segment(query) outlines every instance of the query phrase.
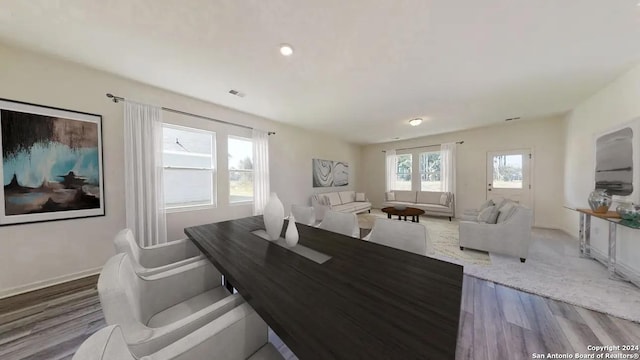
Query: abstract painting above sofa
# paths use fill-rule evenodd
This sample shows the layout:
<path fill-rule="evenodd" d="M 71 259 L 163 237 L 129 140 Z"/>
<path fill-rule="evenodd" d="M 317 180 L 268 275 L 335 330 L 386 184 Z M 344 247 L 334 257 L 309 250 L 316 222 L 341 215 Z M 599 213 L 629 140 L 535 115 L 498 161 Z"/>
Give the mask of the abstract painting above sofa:
<path fill-rule="evenodd" d="M 313 159 L 312 162 L 313 187 L 328 187 L 347 186 L 349 183 L 348 179 L 349 177 L 349 166 L 346 162 L 327 160 L 317 159 Z"/>

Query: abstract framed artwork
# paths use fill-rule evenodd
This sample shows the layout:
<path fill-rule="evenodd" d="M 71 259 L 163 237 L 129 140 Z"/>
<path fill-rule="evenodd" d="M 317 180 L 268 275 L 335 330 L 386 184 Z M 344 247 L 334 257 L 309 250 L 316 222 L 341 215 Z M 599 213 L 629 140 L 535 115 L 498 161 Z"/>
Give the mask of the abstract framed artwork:
<path fill-rule="evenodd" d="M 2 158 L 0 164 L 0 176 L 3 180 L 3 191 L 0 191 L 0 226 L 46 221 L 101 216 L 105 214 L 102 153 L 101 115 L 97 115 L 31 104 L 9 100 L 0 99 L 0 151 Z"/>
<path fill-rule="evenodd" d="M 313 187 L 332 187 L 347 186 L 349 182 L 348 183 L 349 168 L 348 163 L 344 162 L 318 159 L 312 159 L 312 165 Z"/>

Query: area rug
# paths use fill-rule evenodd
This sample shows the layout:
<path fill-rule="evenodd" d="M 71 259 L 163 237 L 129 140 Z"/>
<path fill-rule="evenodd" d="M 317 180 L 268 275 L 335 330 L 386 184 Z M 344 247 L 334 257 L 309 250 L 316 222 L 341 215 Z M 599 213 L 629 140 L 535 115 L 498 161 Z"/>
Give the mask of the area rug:
<path fill-rule="evenodd" d="M 528 257 L 524 265 L 518 258 L 469 250 L 460 251 L 458 241 L 458 221 L 449 222 L 448 219 L 422 216 L 419 222 L 426 226 L 435 251 L 432 257 L 464 266 L 465 274 L 508 286 L 527 292 L 554 299 L 640 323 L 640 288 L 628 282 L 609 279 L 606 267 L 594 260 L 579 257 L 577 240 L 561 231 L 534 228 Z M 387 217 L 379 209 L 371 212 L 377 217 Z"/>

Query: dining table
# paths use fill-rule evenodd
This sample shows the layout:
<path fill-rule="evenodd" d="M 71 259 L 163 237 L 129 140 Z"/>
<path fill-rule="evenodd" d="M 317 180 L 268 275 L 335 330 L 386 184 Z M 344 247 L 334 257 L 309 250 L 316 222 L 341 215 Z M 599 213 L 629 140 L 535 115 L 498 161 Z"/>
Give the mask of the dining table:
<path fill-rule="evenodd" d="M 299 240 L 295 246 L 288 246 L 284 240 L 271 241 L 264 231 L 264 222 L 261 215 L 184 228 L 185 233 L 206 256 L 240 295 L 249 303 L 268 325 L 299 359 L 454 359 L 458 335 L 463 275 L 462 266 L 417 254 L 301 224 L 296 224 Z M 282 238 L 288 221 L 284 222 Z"/>

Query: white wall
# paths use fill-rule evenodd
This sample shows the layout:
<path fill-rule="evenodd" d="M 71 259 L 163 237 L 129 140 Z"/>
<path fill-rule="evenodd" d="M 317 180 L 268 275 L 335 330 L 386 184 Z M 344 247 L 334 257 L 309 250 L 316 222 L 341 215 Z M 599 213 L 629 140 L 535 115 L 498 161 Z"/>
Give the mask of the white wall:
<path fill-rule="evenodd" d="M 380 207 L 384 200 L 385 182 L 385 170 L 384 149 L 395 149 L 458 141 L 465 141 L 458 146 L 457 159 L 457 211 L 459 215 L 462 210 L 477 208 L 486 198 L 486 162 L 487 152 L 501 150 L 530 148 L 533 152 L 532 184 L 534 193 L 534 208 L 535 226 L 551 228 L 561 228 L 561 222 L 557 219 L 562 212 L 562 203 L 557 200 L 562 198 L 564 141 L 562 117 L 554 117 L 546 119 L 517 122 L 496 126 L 480 128 L 403 141 L 365 146 L 363 150 L 361 178 L 367 195 L 375 207 Z M 426 150 L 438 150 L 440 147 L 426 148 Z M 422 125 L 428 127 L 428 122 Z"/>
<path fill-rule="evenodd" d="M 157 104 L 277 132 L 270 140 L 271 186 L 279 195 L 285 206 L 295 203 L 308 203 L 312 193 L 311 158 L 320 158 L 347 161 L 351 165 L 350 186 L 346 189 L 352 189 L 358 180 L 357 171 L 360 167 L 360 147 L 336 139 L 330 136 L 311 132 L 190 98 L 57 59 L 0 45 L 0 98 L 16 100 L 103 115 L 103 143 L 106 216 L 102 217 L 0 227 L 0 297 L 50 284 L 97 271 L 114 252 L 112 242 L 113 235 L 125 226 L 124 202 L 123 125 L 122 104 L 114 104 L 105 97 L 105 93 L 110 92 L 146 103 Z M 183 237 L 182 229 L 187 226 L 251 215 L 251 205 L 227 206 L 226 193 L 228 187 L 226 170 L 220 169 L 218 176 L 219 208 L 192 212 L 171 213 L 168 217 L 169 239 Z M 218 126 L 208 121 L 167 115 L 168 122 L 212 129 L 218 133 L 218 151 L 226 150 L 226 134 L 243 135 L 238 128 Z"/>
<path fill-rule="evenodd" d="M 598 135 L 618 127 L 640 116 L 640 64 L 577 106 L 565 119 L 566 135 L 564 202 L 567 206 L 575 208 L 588 208 L 587 197 L 594 187 L 595 148 L 595 140 Z M 618 235 L 617 250 L 618 261 L 621 266 L 630 268 L 634 271 L 640 273 L 640 231 L 619 227 L 620 231 Z M 594 219 L 592 223 L 592 243 L 600 253 L 607 255 L 607 226 L 602 220 Z M 578 233 L 578 214 L 574 211 L 564 209 L 562 215 L 562 225 L 564 230 L 577 237 Z M 636 204 L 640 201 L 639 178 L 634 180 L 634 192 L 630 197 Z M 638 133 L 634 133 L 634 146 L 640 144 Z M 634 167 L 640 166 L 637 156 L 634 161 Z M 611 208 L 615 209 L 616 203 Z"/>

